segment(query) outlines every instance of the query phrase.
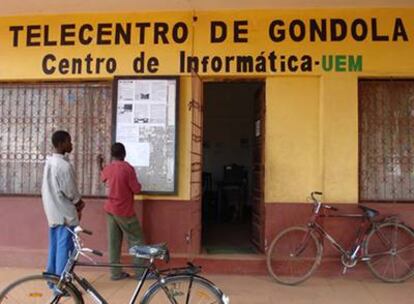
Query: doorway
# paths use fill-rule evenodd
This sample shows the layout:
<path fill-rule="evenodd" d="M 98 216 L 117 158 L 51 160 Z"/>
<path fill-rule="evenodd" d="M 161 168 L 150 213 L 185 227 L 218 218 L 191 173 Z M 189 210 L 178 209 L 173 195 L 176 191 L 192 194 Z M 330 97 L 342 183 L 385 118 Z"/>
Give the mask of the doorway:
<path fill-rule="evenodd" d="M 202 242 L 203 252 L 209 254 L 248 254 L 257 252 L 261 229 L 257 230 L 257 224 L 262 222 L 262 213 L 258 211 L 263 200 L 262 193 L 263 182 L 261 172 L 257 173 L 257 156 L 262 154 L 263 145 L 258 138 L 263 138 L 257 113 L 264 103 L 264 83 L 256 81 L 234 81 L 230 82 L 205 82 L 203 88 L 203 154 L 202 193 Z M 259 186 L 259 201 L 257 198 Z"/>

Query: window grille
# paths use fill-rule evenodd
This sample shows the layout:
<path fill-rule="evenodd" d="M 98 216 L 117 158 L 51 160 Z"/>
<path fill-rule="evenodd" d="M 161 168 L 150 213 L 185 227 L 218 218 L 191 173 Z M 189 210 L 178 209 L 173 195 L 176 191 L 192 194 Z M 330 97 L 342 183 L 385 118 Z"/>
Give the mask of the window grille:
<path fill-rule="evenodd" d="M 106 83 L 70 83 L 26 84 L 0 84 L 0 193 L 7 194 L 40 194 L 45 157 L 52 152 L 51 136 L 54 131 L 61 129 L 68 131 L 71 135 L 74 149 L 70 155 L 70 159 L 75 168 L 79 189 L 83 195 L 104 195 L 104 187 L 99 180 L 99 169 L 96 159 L 99 152 L 108 160 L 111 141 L 112 93 L 111 85 Z"/>
<path fill-rule="evenodd" d="M 359 183 L 360 201 L 414 201 L 414 80 L 391 80 L 371 81 L 367 80 L 359 82 L 359 128 L 360 154 Z"/>

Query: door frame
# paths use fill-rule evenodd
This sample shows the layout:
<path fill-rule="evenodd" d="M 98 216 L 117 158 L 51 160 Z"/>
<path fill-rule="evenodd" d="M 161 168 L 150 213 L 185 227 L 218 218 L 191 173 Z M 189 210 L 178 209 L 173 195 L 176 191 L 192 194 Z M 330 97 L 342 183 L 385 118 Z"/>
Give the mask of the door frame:
<path fill-rule="evenodd" d="M 264 98 L 263 103 L 264 111 L 263 122 L 261 127 L 263 131 L 263 135 L 265 134 L 265 108 L 266 102 L 265 98 L 266 86 L 266 78 L 261 78 L 245 77 L 241 78 L 227 77 L 215 77 L 201 78 L 193 73 L 192 78 L 197 77 L 201 83 L 201 98 L 199 106 L 199 110 L 201 115 L 201 147 L 200 154 L 201 160 L 198 162 L 201 168 L 198 186 L 199 190 L 191 190 L 194 181 L 191 177 L 190 184 L 190 195 L 191 201 L 196 201 L 196 208 L 198 212 L 197 218 L 199 222 L 197 224 L 200 229 L 197 228 L 191 232 L 191 238 L 198 243 L 197 244 L 193 244 L 191 252 L 193 254 L 197 254 L 201 253 L 202 247 L 202 242 L 201 233 L 203 228 L 202 225 L 202 189 L 201 176 L 203 165 L 202 161 L 203 157 L 203 147 L 202 143 L 203 139 L 204 123 L 203 119 L 204 117 L 204 87 L 206 83 L 216 82 L 219 83 L 252 83 L 252 82 L 260 84 L 263 90 Z M 265 226 L 264 190 L 265 186 L 264 173 L 265 168 L 263 165 L 262 170 L 262 183 L 263 195 L 260 202 L 260 208 L 263 212 L 260 212 L 260 239 L 264 241 L 259 246 L 255 246 L 262 252 L 264 252 Z M 196 84 L 194 83 L 193 79 L 191 84 L 192 100 L 189 104 L 189 109 L 193 111 L 197 108 L 194 107 L 195 96 L 199 96 L 200 92 L 194 92 Z M 200 134 L 194 131 L 193 124 L 194 113 L 191 117 L 191 138 L 192 144 L 194 139 L 197 139 Z M 261 137 L 262 143 L 260 152 L 263 156 L 263 161 L 264 163 L 265 141 L 265 136 Z M 191 176 L 193 171 L 193 166 L 198 165 L 191 160 Z M 253 216 L 250 225 L 253 227 Z M 193 150 L 189 152 L 193 155 Z M 193 106 L 190 108 L 191 102 Z M 249 182 L 253 183 L 253 179 Z"/>

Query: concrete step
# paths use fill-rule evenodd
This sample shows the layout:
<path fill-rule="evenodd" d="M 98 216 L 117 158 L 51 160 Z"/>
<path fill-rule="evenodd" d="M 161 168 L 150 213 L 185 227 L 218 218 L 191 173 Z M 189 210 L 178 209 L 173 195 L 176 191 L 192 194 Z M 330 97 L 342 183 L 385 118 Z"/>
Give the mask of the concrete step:
<path fill-rule="evenodd" d="M 203 273 L 216 274 L 230 274 L 253 275 L 267 275 L 266 262 L 265 254 L 216 254 L 212 255 L 208 254 L 202 254 L 194 256 L 180 255 L 173 255 L 169 264 L 173 267 L 185 265 L 189 261 L 197 265 L 202 267 Z"/>

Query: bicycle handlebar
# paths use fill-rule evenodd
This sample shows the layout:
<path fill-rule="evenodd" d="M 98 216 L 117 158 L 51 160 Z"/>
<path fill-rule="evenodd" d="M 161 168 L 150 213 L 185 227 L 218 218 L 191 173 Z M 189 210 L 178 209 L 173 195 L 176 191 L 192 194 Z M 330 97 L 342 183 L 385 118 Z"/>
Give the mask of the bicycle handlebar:
<path fill-rule="evenodd" d="M 88 235 L 92 235 L 93 234 L 92 231 L 85 229 L 80 226 L 76 226 L 73 230 L 72 234 L 74 235 L 74 239 L 75 247 L 79 252 L 90 253 L 91 253 L 98 256 L 103 256 L 103 253 L 99 251 L 94 249 L 86 248 L 82 247 L 81 238 L 80 240 L 79 233 L 84 233 Z"/>
<path fill-rule="evenodd" d="M 335 211 L 339 211 L 338 210 L 337 208 L 326 204 L 322 204 L 315 196 L 316 195 L 320 196 L 324 194 L 323 193 L 318 191 L 314 191 L 312 192 L 311 193 L 311 197 L 314 203 L 316 212 L 317 214 L 319 211 L 320 207 L 331 210 Z"/>
<path fill-rule="evenodd" d="M 93 234 L 92 231 L 85 229 L 80 226 L 76 226 L 73 231 L 74 232 L 76 236 L 81 232 L 85 233 L 86 234 L 91 235 Z"/>
<path fill-rule="evenodd" d="M 325 209 L 329 209 L 334 211 L 338 211 L 339 210 L 335 207 L 328 205 L 324 204 L 322 205 Z"/>
<path fill-rule="evenodd" d="M 88 248 L 82 248 L 81 251 L 84 252 L 92 253 L 98 256 L 103 256 L 103 253 L 97 250 L 92 249 Z"/>
<path fill-rule="evenodd" d="M 319 195 L 320 196 L 324 194 L 322 192 L 314 191 L 312 192 L 311 193 L 311 197 L 314 202 L 318 202 L 318 201 L 315 197 L 315 195 Z"/>
<path fill-rule="evenodd" d="M 86 234 L 91 235 L 93 234 L 92 231 L 91 231 L 84 229 L 81 231 Z"/>

